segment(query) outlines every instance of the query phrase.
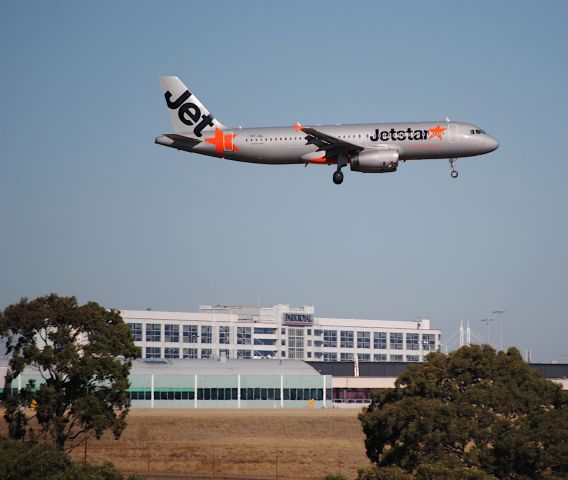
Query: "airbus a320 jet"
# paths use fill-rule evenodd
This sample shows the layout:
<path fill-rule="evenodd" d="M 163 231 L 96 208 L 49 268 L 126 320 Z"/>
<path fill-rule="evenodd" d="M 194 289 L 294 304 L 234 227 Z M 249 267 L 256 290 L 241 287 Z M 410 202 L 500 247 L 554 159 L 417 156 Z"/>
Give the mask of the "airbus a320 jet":
<path fill-rule="evenodd" d="M 303 126 L 299 123 L 289 127 L 229 128 L 220 123 L 182 82 L 178 77 L 167 76 L 160 79 L 174 132 L 159 136 L 154 140 L 157 144 L 189 152 L 238 161 L 265 164 L 303 164 L 336 165 L 332 181 L 339 186 L 343 181 L 342 168 L 348 165 L 352 171 L 367 173 L 383 173 L 396 171 L 400 162 L 410 160 L 449 159 L 452 178 L 457 178 L 458 174 L 455 165 L 457 158 L 481 155 L 496 150 L 500 143 L 477 126 L 467 123 L 447 121 Z"/>

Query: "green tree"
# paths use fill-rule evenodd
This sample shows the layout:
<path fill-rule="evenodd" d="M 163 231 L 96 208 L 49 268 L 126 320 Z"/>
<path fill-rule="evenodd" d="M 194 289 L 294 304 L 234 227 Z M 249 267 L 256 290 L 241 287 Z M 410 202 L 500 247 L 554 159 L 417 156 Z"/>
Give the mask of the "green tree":
<path fill-rule="evenodd" d="M 79 305 L 74 297 L 62 297 L 52 294 L 29 301 L 24 298 L 19 303 L 8 306 L 0 315 L 0 336 L 8 337 L 7 353 L 11 354 L 10 365 L 10 376 L 13 380 L 27 367 L 37 371 L 44 380 L 37 385 L 31 380 L 20 392 L 6 400 L 5 418 L 8 423 L 11 436 L 15 438 L 35 438 L 42 436 L 52 439 L 58 449 L 72 449 L 93 433 L 98 439 L 109 428 L 118 439 L 125 427 L 130 404 L 128 393 L 129 384 L 128 377 L 133 359 L 139 356 L 139 350 L 134 344 L 129 328 L 123 321 L 118 311 L 106 309 L 94 302 Z"/>
<path fill-rule="evenodd" d="M 72 461 L 65 452 L 56 449 L 54 445 L 44 444 L 24 443 L 0 437 L 0 478 L 7 480 L 18 480 L 22 479 L 29 480 L 125 480 L 125 477 L 119 473 L 113 465 L 108 463 L 98 466 L 87 465 L 79 466 Z M 142 480 L 141 476 L 135 474 L 127 476 L 126 480 Z"/>
<path fill-rule="evenodd" d="M 358 475 L 356 480 L 413 480 L 416 478 L 402 469 L 398 467 L 394 466 L 387 466 L 379 469 L 376 467 L 368 467 L 358 470 Z"/>
<path fill-rule="evenodd" d="M 435 465 L 430 470 L 440 469 L 441 464 L 470 469 L 472 478 L 478 478 L 483 473 L 502 478 L 519 479 L 568 478 L 568 395 L 557 385 L 547 380 L 524 362 L 516 349 L 498 353 L 488 346 L 463 347 L 447 356 L 440 353 L 431 353 L 423 364 L 411 365 L 396 381 L 395 388 L 380 392 L 359 416 L 366 438 L 365 443 L 368 457 L 379 466 L 398 466 L 409 472 L 416 473 L 420 466 L 426 464 Z M 422 478 L 428 478 L 428 469 L 419 472 Z M 452 467 L 442 467 L 449 471 Z"/>

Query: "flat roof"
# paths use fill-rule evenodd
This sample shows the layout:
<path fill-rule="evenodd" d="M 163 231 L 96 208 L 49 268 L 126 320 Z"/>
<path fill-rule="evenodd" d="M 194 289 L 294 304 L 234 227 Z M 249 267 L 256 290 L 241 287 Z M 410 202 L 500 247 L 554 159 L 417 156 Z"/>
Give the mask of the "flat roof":
<path fill-rule="evenodd" d="M 300 360 L 256 359 L 228 359 L 224 361 L 209 359 L 139 359 L 133 362 L 131 375 L 140 374 L 146 374 L 217 375 L 298 375 L 320 376 L 319 372 L 308 364 Z"/>
<path fill-rule="evenodd" d="M 408 365 L 419 365 L 424 362 L 359 362 L 359 377 L 397 377 L 405 371 Z M 331 375 L 335 377 L 354 377 L 354 362 L 343 362 L 339 361 L 335 362 L 322 362 L 310 361 L 309 364 L 323 375 Z M 568 378 L 568 364 L 536 363 L 532 363 L 528 366 L 538 371 L 546 378 L 553 379 L 564 379 Z"/>

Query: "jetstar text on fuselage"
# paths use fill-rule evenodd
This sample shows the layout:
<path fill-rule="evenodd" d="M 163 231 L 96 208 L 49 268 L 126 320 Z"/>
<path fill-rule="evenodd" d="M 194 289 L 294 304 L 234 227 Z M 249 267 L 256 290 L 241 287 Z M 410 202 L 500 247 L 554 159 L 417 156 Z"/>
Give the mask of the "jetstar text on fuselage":
<path fill-rule="evenodd" d="M 434 138 L 442 139 L 442 134 L 447 129 L 442 127 L 438 124 L 435 128 L 429 129 L 413 129 L 409 127 L 405 130 L 397 130 L 393 128 L 386 130 L 375 129 L 374 135 L 370 137 L 370 141 L 400 141 L 409 140 L 413 141 L 420 140 L 430 140 Z"/>

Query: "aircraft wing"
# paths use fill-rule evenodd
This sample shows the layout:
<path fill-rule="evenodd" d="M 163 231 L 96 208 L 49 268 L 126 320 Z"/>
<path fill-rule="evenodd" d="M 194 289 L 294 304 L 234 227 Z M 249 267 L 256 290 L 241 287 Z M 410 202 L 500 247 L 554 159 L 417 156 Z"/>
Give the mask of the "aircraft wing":
<path fill-rule="evenodd" d="M 327 157 L 343 153 L 359 152 L 364 149 L 364 147 L 354 142 L 347 141 L 320 131 L 315 128 L 309 127 L 304 127 L 299 124 L 296 124 L 296 130 L 304 132 L 306 135 L 307 144 L 312 144 L 317 146 L 319 151 L 325 151 Z"/>

